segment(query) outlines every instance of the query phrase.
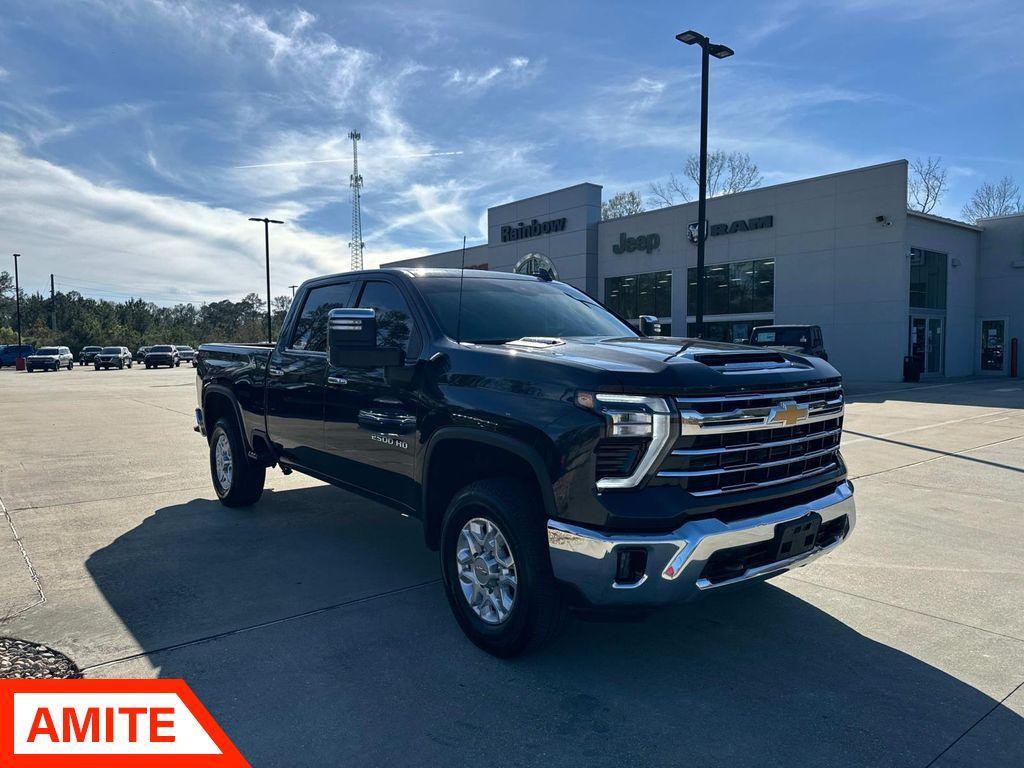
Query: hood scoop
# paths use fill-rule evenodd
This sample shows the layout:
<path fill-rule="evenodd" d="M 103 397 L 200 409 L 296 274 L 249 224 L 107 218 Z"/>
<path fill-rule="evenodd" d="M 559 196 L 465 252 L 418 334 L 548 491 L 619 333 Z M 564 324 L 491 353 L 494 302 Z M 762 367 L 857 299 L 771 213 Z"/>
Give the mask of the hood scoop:
<path fill-rule="evenodd" d="M 726 374 L 757 373 L 782 369 L 809 369 L 809 366 L 789 360 L 777 352 L 726 352 L 722 353 L 704 353 L 692 355 L 692 359 L 697 362 Z"/>
<path fill-rule="evenodd" d="M 535 349 L 547 348 L 565 345 L 566 342 L 562 339 L 553 337 L 524 337 L 506 343 L 506 346 L 518 346 Z"/>

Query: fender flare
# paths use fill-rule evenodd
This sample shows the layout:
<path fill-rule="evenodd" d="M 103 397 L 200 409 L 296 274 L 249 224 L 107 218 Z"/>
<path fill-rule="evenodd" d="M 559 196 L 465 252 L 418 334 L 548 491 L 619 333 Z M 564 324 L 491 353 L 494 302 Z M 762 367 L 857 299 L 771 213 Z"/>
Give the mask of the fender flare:
<path fill-rule="evenodd" d="M 419 470 L 421 497 L 421 512 L 425 537 L 429 543 L 435 533 L 433 529 L 439 521 L 430 521 L 428 513 L 428 476 L 433 451 L 439 444 L 451 440 L 463 440 L 481 443 L 493 447 L 505 450 L 523 460 L 530 466 L 537 480 L 544 512 L 547 518 L 555 517 L 556 506 L 550 474 L 539 452 L 527 443 L 516 438 L 475 428 L 447 426 L 439 428 L 431 435 L 423 452 Z"/>
<path fill-rule="evenodd" d="M 247 433 L 242 415 L 240 406 L 234 393 L 230 388 L 219 384 L 211 384 L 204 387 L 202 395 L 202 405 L 204 424 L 206 424 L 208 433 L 212 430 L 213 425 L 211 425 L 206 417 L 207 407 L 207 400 L 211 394 L 217 394 L 225 396 L 231 404 L 238 428 L 243 440 L 244 446 L 247 452 L 252 450 L 251 439 Z"/>

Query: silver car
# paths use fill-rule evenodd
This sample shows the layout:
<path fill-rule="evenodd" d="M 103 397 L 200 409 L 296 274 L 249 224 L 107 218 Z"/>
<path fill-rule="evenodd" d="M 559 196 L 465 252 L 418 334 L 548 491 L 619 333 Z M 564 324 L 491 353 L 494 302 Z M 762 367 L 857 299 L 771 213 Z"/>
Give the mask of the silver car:
<path fill-rule="evenodd" d="M 179 355 L 180 361 L 184 363 L 189 363 L 194 367 L 197 365 L 196 350 L 190 346 L 186 345 L 176 345 Z"/>
<path fill-rule="evenodd" d="M 65 368 L 69 371 L 73 369 L 73 356 L 68 347 L 64 346 L 51 346 L 40 348 L 26 358 L 26 371 L 31 372 L 37 369 L 57 371 L 61 368 Z"/>

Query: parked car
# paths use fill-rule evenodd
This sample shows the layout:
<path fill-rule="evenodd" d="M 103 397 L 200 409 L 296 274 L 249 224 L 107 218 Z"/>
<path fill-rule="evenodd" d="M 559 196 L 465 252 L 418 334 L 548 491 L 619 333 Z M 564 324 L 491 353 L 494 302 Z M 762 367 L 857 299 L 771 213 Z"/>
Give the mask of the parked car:
<path fill-rule="evenodd" d="M 79 364 L 84 365 L 93 364 L 96 356 L 103 348 L 100 346 L 84 346 L 80 352 L 79 359 Z"/>
<path fill-rule="evenodd" d="M 816 325 L 773 325 L 769 326 L 759 326 L 752 329 L 749 341 L 750 345 L 817 357 L 827 361 L 828 355 L 823 343 L 823 339 L 820 327 Z"/>
<path fill-rule="evenodd" d="M 169 367 L 176 367 L 180 366 L 180 358 L 176 347 L 172 345 L 157 345 L 151 347 L 147 353 L 144 360 L 147 369 L 165 365 Z"/>
<path fill-rule="evenodd" d="M 469 639 L 493 655 L 512 656 L 553 636 L 569 604 L 625 612 L 681 602 L 802 566 L 845 542 L 855 523 L 854 496 L 839 449 L 844 404 L 840 374 L 822 359 L 795 355 L 766 362 L 763 351 L 730 344 L 638 334 L 584 293 L 544 276 L 436 269 L 385 269 L 328 276 L 302 284 L 275 345 L 205 344 L 199 348 L 196 430 L 206 436 L 213 488 L 225 506 L 253 505 L 261 496 L 268 466 L 300 471 L 385 503 L 423 522 L 425 545 L 440 552 L 441 578 L 455 619 Z"/>
<path fill-rule="evenodd" d="M 7 366 L 14 366 L 18 357 L 22 357 L 26 358 L 34 353 L 35 349 L 33 345 L 22 345 L 13 344 L 6 345 L 0 353 L 0 368 Z"/>
<path fill-rule="evenodd" d="M 145 356 L 152 347 L 146 346 L 139 347 L 134 356 L 134 359 L 138 360 L 141 362 L 145 362 Z"/>
<path fill-rule="evenodd" d="M 26 371 L 31 372 L 37 369 L 58 371 L 61 367 L 73 371 L 73 356 L 68 347 L 64 346 L 51 346 L 40 348 L 26 358 Z"/>
<path fill-rule="evenodd" d="M 120 369 L 127 367 L 131 369 L 133 360 L 131 352 L 126 347 L 120 346 L 105 347 L 94 357 L 94 364 L 95 370 L 106 369 L 113 367 Z"/>
<path fill-rule="evenodd" d="M 191 364 L 194 368 L 196 364 L 196 350 L 187 345 L 176 345 L 176 349 L 178 350 L 180 360 Z"/>

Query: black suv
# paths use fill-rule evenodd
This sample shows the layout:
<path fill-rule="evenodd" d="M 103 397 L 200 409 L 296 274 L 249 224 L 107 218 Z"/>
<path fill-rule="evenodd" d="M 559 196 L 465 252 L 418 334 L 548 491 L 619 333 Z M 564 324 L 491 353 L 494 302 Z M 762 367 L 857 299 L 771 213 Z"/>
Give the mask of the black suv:
<path fill-rule="evenodd" d="M 828 355 L 823 343 L 822 331 L 818 325 L 772 325 L 770 326 L 759 326 L 752 329 L 749 341 L 750 345 L 762 347 L 766 347 L 780 351 L 814 356 L 827 361 Z"/>
<path fill-rule="evenodd" d="M 197 429 L 207 437 L 212 486 L 224 504 L 243 507 L 260 499 L 268 466 L 302 472 L 391 506 L 422 521 L 426 545 L 440 552 L 440 571 L 455 618 L 472 641 L 495 655 L 514 655 L 553 636 L 568 606 L 630 611 L 681 602 L 800 566 L 842 544 L 855 524 L 853 493 L 839 449 L 844 406 L 840 376 L 822 359 L 690 339 L 641 336 L 585 293 L 549 279 L 494 272 L 394 269 L 347 273 L 310 280 L 300 288 L 275 345 L 207 344 L 199 347 Z"/>
<path fill-rule="evenodd" d="M 79 356 L 79 364 L 85 366 L 83 365 L 93 364 L 96 356 L 103 348 L 100 346 L 86 346 L 81 349 Z"/>
<path fill-rule="evenodd" d="M 176 367 L 180 366 L 180 358 L 176 347 L 172 345 L 157 345 L 150 347 L 145 356 L 144 362 L 147 369 L 165 365 L 169 367 Z"/>

